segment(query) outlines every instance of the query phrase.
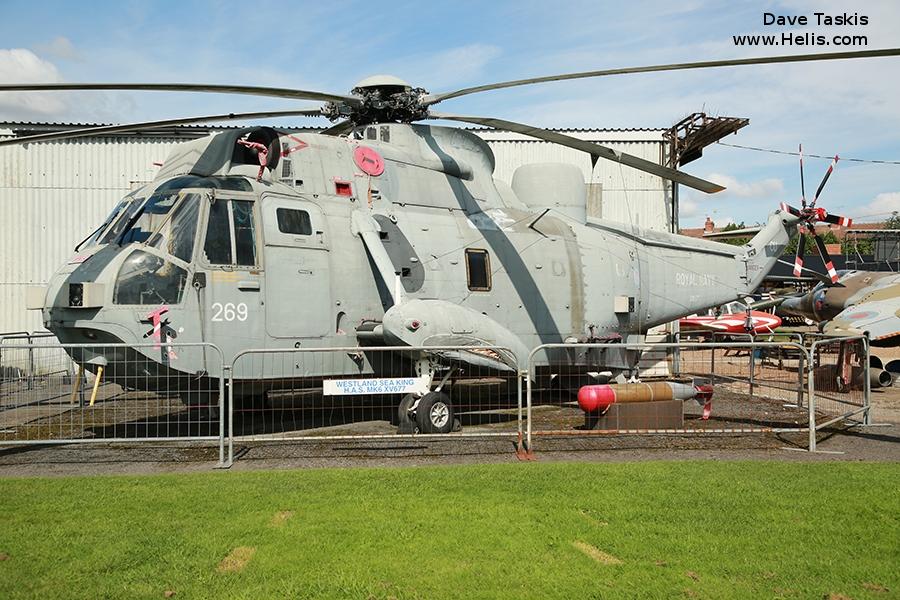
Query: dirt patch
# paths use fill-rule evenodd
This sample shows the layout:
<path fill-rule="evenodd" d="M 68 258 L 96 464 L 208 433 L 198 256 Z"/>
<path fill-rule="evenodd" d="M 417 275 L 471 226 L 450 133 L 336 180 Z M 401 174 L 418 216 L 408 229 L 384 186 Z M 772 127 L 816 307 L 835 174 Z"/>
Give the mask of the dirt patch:
<path fill-rule="evenodd" d="M 573 546 L 580 551 L 600 564 L 609 565 L 615 565 L 622 564 L 621 560 L 599 549 L 592 545 L 579 541 L 573 542 Z"/>
<path fill-rule="evenodd" d="M 825 596 L 824 595 L 825 600 L 852 600 L 851 597 L 844 594 L 838 593 L 831 593 Z"/>
<path fill-rule="evenodd" d="M 872 583 L 862 583 L 862 587 L 867 590 L 877 592 L 884 593 L 889 591 L 888 588 L 878 584 Z"/>
<path fill-rule="evenodd" d="M 216 570 L 220 573 L 224 573 L 239 572 L 243 570 L 256 552 L 256 548 L 252 547 L 235 547 L 219 564 Z"/>
<path fill-rule="evenodd" d="M 176 592 L 171 590 L 168 590 L 163 593 L 164 598 L 171 598 L 175 596 L 176 594 Z"/>
<path fill-rule="evenodd" d="M 699 575 L 695 572 L 691 571 L 687 571 L 685 574 L 686 576 L 695 581 L 699 581 L 700 579 Z"/>
<path fill-rule="evenodd" d="M 273 517 L 271 521 L 271 525 L 275 527 L 279 527 L 283 526 L 286 521 L 293 517 L 294 513 L 293 511 L 278 511 Z"/>
<path fill-rule="evenodd" d="M 5 561 L 10 559 L 10 557 L 8 554 L 0 552 L 0 561 Z"/>

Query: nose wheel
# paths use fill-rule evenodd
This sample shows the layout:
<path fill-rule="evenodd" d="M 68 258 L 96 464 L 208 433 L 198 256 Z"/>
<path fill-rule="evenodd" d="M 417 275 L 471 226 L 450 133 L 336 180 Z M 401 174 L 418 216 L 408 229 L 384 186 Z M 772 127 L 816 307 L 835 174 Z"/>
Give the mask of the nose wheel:
<path fill-rule="evenodd" d="M 405 396 L 398 407 L 399 433 L 443 434 L 449 433 L 453 430 L 455 423 L 454 409 L 448 395 L 441 392 L 430 392 L 419 398 L 412 395 Z"/>

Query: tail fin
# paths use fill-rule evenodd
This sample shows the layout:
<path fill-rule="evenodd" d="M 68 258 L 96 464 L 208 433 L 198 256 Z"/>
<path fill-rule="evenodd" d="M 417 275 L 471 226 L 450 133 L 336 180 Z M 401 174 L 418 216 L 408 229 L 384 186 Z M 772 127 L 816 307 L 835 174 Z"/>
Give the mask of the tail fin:
<path fill-rule="evenodd" d="M 747 271 L 747 291 L 751 292 L 757 288 L 784 252 L 785 248 L 797 231 L 796 225 L 802 221 L 800 217 L 784 210 L 780 209 L 771 214 L 765 226 L 743 247 Z"/>

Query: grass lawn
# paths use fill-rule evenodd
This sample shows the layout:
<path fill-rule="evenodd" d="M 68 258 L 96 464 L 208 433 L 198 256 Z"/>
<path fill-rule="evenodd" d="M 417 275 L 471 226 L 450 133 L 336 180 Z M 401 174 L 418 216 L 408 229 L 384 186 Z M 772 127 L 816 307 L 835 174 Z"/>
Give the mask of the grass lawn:
<path fill-rule="evenodd" d="M 616 464 L 519 464 L 390 469 L 345 469 L 148 476 L 0 480 L 0 598 L 163 598 L 168 591 L 175 598 L 492 598 L 677 597 L 700 598 L 900 598 L 900 464 L 653 462 Z"/>

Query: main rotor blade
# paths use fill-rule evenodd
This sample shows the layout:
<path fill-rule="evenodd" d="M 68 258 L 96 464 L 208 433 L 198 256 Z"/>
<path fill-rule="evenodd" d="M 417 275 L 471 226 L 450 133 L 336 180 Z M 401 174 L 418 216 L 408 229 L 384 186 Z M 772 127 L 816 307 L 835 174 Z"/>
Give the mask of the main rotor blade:
<path fill-rule="evenodd" d="M 433 112 L 428 115 L 428 119 L 441 119 L 465 122 L 518 133 L 583 151 L 589 153 L 593 159 L 602 158 L 620 163 L 633 168 L 656 175 L 707 193 L 714 193 L 724 190 L 722 186 L 623 152 L 619 152 L 607 147 L 545 129 L 500 119 L 469 116 L 464 116 Z"/>
<path fill-rule="evenodd" d="M 321 116 L 320 109 L 304 110 L 271 111 L 244 113 L 232 113 L 220 115 L 215 115 L 125 124 L 90 127 L 81 129 L 31 135 L 0 140 L 0 146 L 25 144 L 35 142 L 42 142 L 93 136 L 115 133 L 151 130 L 163 127 L 215 121 L 254 119 L 293 116 Z"/>
<path fill-rule="evenodd" d="M 163 91 L 237 94 L 322 101 L 341 102 L 356 105 L 363 103 L 358 97 L 312 91 L 284 88 L 253 86 L 210 84 L 161 83 L 42 83 L 40 84 L 0 84 L 0 92 L 9 91 L 80 91 L 114 90 L 123 91 Z"/>
<path fill-rule="evenodd" d="M 738 59 L 730 59 L 689 63 L 681 63 L 636 67 L 621 68 L 553 75 L 495 83 L 466 88 L 446 93 L 430 94 L 423 98 L 423 102 L 428 106 L 448 99 L 485 91 L 555 81 L 649 72 L 656 72 L 760 64 L 764 64 L 879 57 L 900 55 L 900 48 L 887 49 L 794 55 L 787 55 Z"/>

